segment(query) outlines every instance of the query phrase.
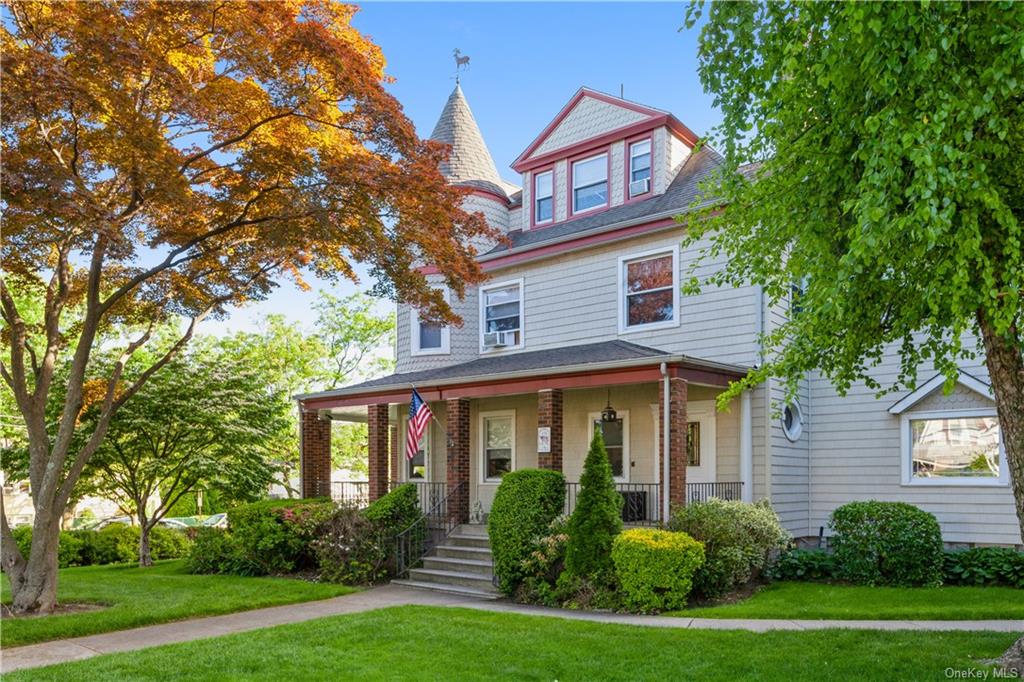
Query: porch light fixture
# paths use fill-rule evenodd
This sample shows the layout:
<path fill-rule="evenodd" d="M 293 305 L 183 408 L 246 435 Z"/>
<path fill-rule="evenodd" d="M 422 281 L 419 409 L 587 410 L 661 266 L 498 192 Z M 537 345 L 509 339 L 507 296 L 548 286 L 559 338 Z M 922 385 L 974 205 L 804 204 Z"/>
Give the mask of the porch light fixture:
<path fill-rule="evenodd" d="M 613 423 L 617 421 L 617 413 L 610 403 L 610 389 L 608 395 L 608 400 L 606 408 L 605 407 L 601 414 L 601 420 L 605 423 Z"/>

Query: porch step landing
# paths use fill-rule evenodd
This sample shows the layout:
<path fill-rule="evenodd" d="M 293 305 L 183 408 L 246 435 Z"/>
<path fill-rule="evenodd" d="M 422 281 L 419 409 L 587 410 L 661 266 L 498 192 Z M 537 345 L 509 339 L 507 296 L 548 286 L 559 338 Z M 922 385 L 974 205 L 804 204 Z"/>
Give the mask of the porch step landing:
<path fill-rule="evenodd" d="M 481 524 L 462 524 L 445 541 L 424 558 L 422 567 L 410 570 L 408 579 L 394 580 L 393 583 L 409 587 L 484 599 L 496 599 L 501 596 L 493 584 L 493 562 L 486 527 Z"/>

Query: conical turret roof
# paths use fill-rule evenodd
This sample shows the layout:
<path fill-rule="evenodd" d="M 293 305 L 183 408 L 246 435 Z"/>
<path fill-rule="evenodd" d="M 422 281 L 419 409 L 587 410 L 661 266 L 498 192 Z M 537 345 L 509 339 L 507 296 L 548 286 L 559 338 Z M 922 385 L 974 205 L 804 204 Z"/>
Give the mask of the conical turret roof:
<path fill-rule="evenodd" d="M 440 165 L 442 173 L 451 183 L 477 185 L 496 189 L 506 195 L 508 186 L 501 178 L 459 84 L 455 88 L 448 99 L 430 137 L 431 140 L 446 143 L 452 147 L 448 160 Z"/>

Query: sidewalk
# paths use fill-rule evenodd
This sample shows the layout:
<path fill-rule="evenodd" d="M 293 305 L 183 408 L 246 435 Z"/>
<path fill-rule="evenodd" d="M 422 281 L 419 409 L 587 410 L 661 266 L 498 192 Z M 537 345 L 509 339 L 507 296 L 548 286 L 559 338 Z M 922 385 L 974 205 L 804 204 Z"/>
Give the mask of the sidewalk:
<path fill-rule="evenodd" d="M 761 632 L 772 630 L 807 630 L 837 628 L 880 630 L 947 630 L 1024 632 L 1024 621 L 923 621 L 763 620 L 686 618 L 588 612 L 530 606 L 501 601 L 483 601 L 451 594 L 429 592 L 393 585 L 386 585 L 361 592 L 325 600 L 273 607 L 225 615 L 174 622 L 64 640 L 58 640 L 8 649 L 0 652 L 0 675 L 16 670 L 84 659 L 104 654 L 129 651 L 167 644 L 190 641 L 331 616 L 356 613 L 394 606 L 417 605 L 470 608 L 479 610 L 588 621 L 664 628 L 742 630 Z"/>

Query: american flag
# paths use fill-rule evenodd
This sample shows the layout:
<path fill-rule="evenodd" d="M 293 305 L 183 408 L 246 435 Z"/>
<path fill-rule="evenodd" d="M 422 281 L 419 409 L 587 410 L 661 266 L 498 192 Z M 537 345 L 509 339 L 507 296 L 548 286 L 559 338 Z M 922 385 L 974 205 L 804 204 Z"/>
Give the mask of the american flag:
<path fill-rule="evenodd" d="M 408 418 L 408 428 L 406 442 L 406 455 L 409 460 L 413 459 L 418 452 L 420 439 L 426 430 L 433 415 L 429 407 L 415 389 L 413 389 Z"/>

